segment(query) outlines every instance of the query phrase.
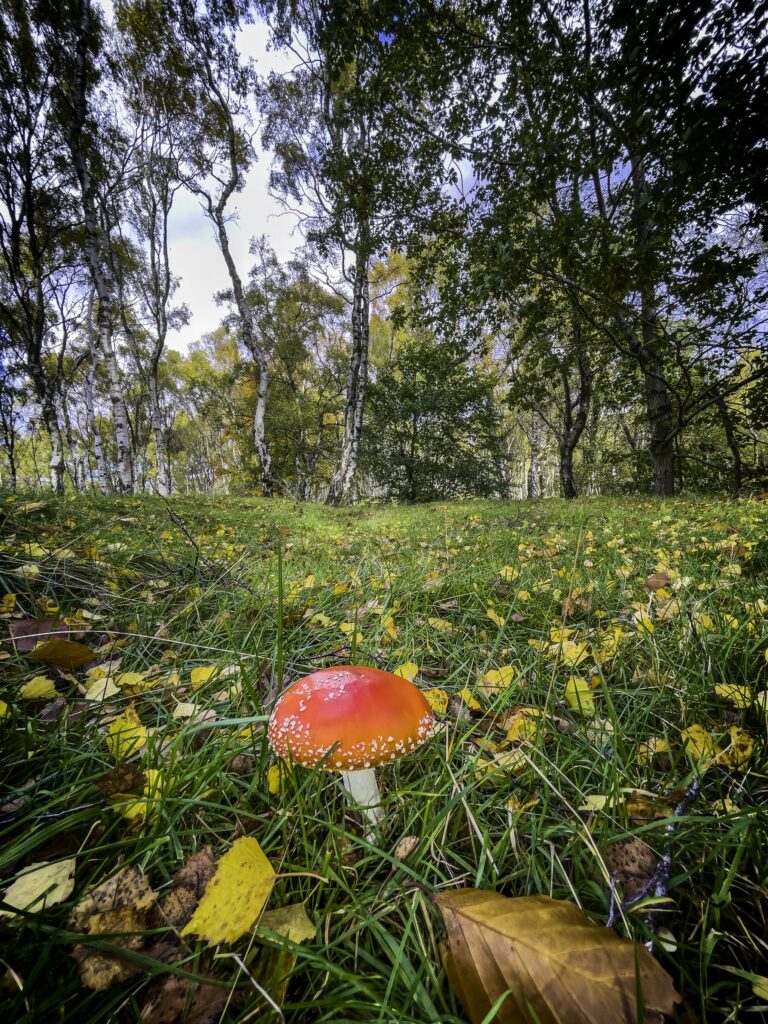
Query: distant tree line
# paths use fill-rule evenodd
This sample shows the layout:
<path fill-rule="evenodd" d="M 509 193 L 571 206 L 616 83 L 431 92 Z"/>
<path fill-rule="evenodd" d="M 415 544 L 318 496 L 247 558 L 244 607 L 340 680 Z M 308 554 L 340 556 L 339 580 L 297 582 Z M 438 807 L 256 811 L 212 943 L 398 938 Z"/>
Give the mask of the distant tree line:
<path fill-rule="evenodd" d="M 0 0 L 0 486 L 117 493 L 248 492 L 342 503 L 368 497 L 419 501 L 470 495 L 523 497 L 632 492 L 666 496 L 685 489 L 745 491 L 768 488 L 768 154 L 763 123 L 768 101 L 768 4 L 736 0 L 630 3 L 626 0 L 369 0 L 365 5 L 332 0 L 116 0 L 109 16 L 92 0 Z M 167 342 L 191 314 L 179 302 L 168 227 L 182 191 L 199 199 L 202 230 L 213 230 L 230 285 L 220 296 L 221 327 L 179 355 Z M 271 190 L 300 222 L 303 244 L 294 261 L 280 263 L 265 237 L 253 236 L 248 262 L 238 261 L 229 242 L 238 199 L 260 146 L 271 161 Z M 296 62 L 290 75 L 263 74 L 240 54 L 237 34 L 255 17 L 268 22 L 274 46 L 289 48 Z"/>

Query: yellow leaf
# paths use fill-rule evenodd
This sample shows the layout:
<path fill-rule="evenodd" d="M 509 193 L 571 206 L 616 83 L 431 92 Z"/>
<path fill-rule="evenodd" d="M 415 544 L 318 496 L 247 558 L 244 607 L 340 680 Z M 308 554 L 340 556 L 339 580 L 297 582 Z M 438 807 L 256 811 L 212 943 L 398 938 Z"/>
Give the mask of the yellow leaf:
<path fill-rule="evenodd" d="M 27 700 L 48 699 L 54 698 L 57 694 L 56 688 L 54 682 L 46 676 L 36 676 L 21 687 L 20 693 L 20 697 Z"/>
<path fill-rule="evenodd" d="M 500 571 L 499 575 L 500 575 L 502 579 L 509 583 L 514 582 L 519 576 L 519 570 L 510 566 L 504 566 Z"/>
<path fill-rule="evenodd" d="M 492 608 L 488 607 L 486 613 L 489 619 L 500 628 L 505 625 L 505 619 L 501 616 Z"/>
<path fill-rule="evenodd" d="M 717 751 L 713 738 L 701 724 L 693 724 L 681 732 L 681 739 L 686 753 L 690 759 L 698 764 L 707 759 L 714 757 Z"/>
<path fill-rule="evenodd" d="M 448 708 L 449 697 L 447 691 L 442 688 L 431 688 L 433 689 L 423 690 L 422 694 L 429 704 L 433 711 L 439 714 L 445 714 Z M 479 709 L 479 704 L 475 703 Z"/>
<path fill-rule="evenodd" d="M 465 688 L 459 691 L 458 695 L 463 702 L 472 710 L 482 710 L 482 706 L 473 695 L 469 688 Z"/>
<path fill-rule="evenodd" d="M 96 677 L 87 683 L 84 695 L 85 700 L 101 702 L 120 695 L 121 691 L 107 675 L 100 677 Z"/>
<path fill-rule="evenodd" d="M 654 625 L 648 613 L 644 610 L 635 612 L 633 616 L 633 621 L 638 632 L 652 634 L 655 629 Z"/>
<path fill-rule="evenodd" d="M 318 625 L 323 628 L 327 628 L 332 625 L 332 621 L 326 614 L 317 612 L 309 618 L 310 625 Z"/>
<path fill-rule="evenodd" d="M 277 795 L 281 792 L 283 778 L 286 772 L 286 767 L 282 764 L 274 764 L 268 769 L 267 776 L 267 782 L 268 792 L 272 795 Z"/>
<path fill-rule="evenodd" d="M 493 1019 L 494 1024 L 520 1024 L 537 1021 L 548 1024 L 594 1024 L 599 1021 L 633 1022 L 661 1020 L 679 1000 L 670 977 L 647 950 L 590 921 L 576 905 L 542 896 L 509 898 L 487 890 L 463 889 L 440 893 L 435 900 L 444 918 L 448 942 L 444 957 L 447 975 L 472 1024 Z"/>
<path fill-rule="evenodd" d="M 394 674 L 410 682 L 414 681 L 419 671 L 419 666 L 413 662 L 406 662 L 395 669 Z"/>
<path fill-rule="evenodd" d="M 11 613 L 14 611 L 16 603 L 16 593 L 9 593 L 2 596 L 0 603 L 0 607 L 2 607 L 2 611 L 6 613 Z"/>
<path fill-rule="evenodd" d="M 142 690 L 151 688 L 153 684 L 148 682 L 144 673 L 140 672 L 122 672 L 115 675 L 115 684 L 131 693 L 141 692 Z"/>
<path fill-rule="evenodd" d="M 193 669 L 190 674 L 190 680 L 194 689 L 198 689 L 216 675 L 219 671 L 218 666 L 212 665 L 207 666 L 199 666 Z"/>
<path fill-rule="evenodd" d="M 749 707 L 751 703 L 751 695 L 748 687 L 732 683 L 730 684 L 720 684 L 715 687 L 715 694 L 720 697 L 739 708 L 743 709 Z"/>
<path fill-rule="evenodd" d="M 506 739 L 512 742 L 527 741 L 533 741 L 536 736 L 542 712 L 537 708 L 523 708 L 517 708 L 513 714 L 505 718 L 504 726 L 506 730 Z"/>
<path fill-rule="evenodd" d="M 76 863 L 75 857 L 56 862 L 37 862 L 27 865 L 5 892 L 2 901 L 17 909 L 35 913 L 66 900 L 74 890 L 74 874 Z M 14 916 L 10 910 L 0 910 L 0 916 Z"/>
<path fill-rule="evenodd" d="M 110 724 L 107 737 L 107 745 L 115 760 L 119 762 L 139 751 L 147 742 L 147 730 L 141 723 L 133 703 L 130 703 L 123 713 Z"/>
<path fill-rule="evenodd" d="M 561 644 L 555 645 L 560 652 L 560 656 L 563 663 L 567 666 L 575 667 L 582 663 L 588 656 L 587 645 L 585 642 L 579 643 L 569 640 L 565 640 Z"/>
<path fill-rule="evenodd" d="M 0 699 L 0 721 L 11 716 L 11 709 L 8 704 L 4 701 Z"/>
<path fill-rule="evenodd" d="M 487 695 L 492 695 L 505 690 L 512 685 L 516 675 L 516 669 L 510 665 L 505 665 L 498 668 L 489 670 L 483 675 L 479 685 L 481 690 Z"/>
<path fill-rule="evenodd" d="M 390 615 L 382 617 L 381 622 L 385 631 L 392 639 L 396 639 L 398 635 L 397 629 L 394 623 L 394 618 Z"/>
<path fill-rule="evenodd" d="M 525 602 L 529 601 L 531 596 L 529 591 L 525 590 L 520 590 L 517 595 L 518 601 Z"/>
<path fill-rule="evenodd" d="M 274 871 L 256 839 L 248 836 L 236 840 L 219 862 L 216 873 L 208 883 L 201 899 L 192 917 L 181 933 L 182 937 L 193 933 L 213 944 L 236 941 L 253 927 L 269 896 L 275 879 Z"/>
<path fill-rule="evenodd" d="M 430 626 L 440 632 L 448 634 L 453 633 L 453 627 L 451 623 L 440 618 L 430 617 L 427 621 Z"/>
<path fill-rule="evenodd" d="M 580 677 L 572 676 L 566 681 L 565 694 L 565 699 L 569 707 L 586 715 L 591 715 L 595 712 L 594 693 L 590 682 Z"/>
<path fill-rule="evenodd" d="M 290 941 L 298 944 L 314 939 L 316 935 L 316 928 L 307 915 L 304 903 L 298 903 L 264 912 L 259 921 L 259 930 L 266 929 L 284 936 Z"/>
<path fill-rule="evenodd" d="M 746 731 L 737 726 L 732 726 L 730 730 L 730 744 L 716 755 L 716 763 L 724 767 L 739 771 L 745 771 L 753 752 L 755 739 Z"/>
<path fill-rule="evenodd" d="M 639 745 L 638 752 L 636 759 L 637 763 L 643 765 L 651 764 L 656 757 L 669 752 L 670 746 L 666 739 L 658 737 L 650 737 L 647 741 Z"/>

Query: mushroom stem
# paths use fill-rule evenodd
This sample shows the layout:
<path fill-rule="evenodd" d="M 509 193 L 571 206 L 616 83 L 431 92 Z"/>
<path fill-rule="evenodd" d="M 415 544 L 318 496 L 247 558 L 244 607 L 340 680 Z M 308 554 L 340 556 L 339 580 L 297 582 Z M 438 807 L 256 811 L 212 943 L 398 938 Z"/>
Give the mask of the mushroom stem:
<path fill-rule="evenodd" d="M 384 816 L 384 812 L 381 806 L 381 797 L 374 768 L 341 772 L 343 783 L 349 795 L 350 801 L 360 807 L 370 826 L 369 830 L 366 834 L 366 839 L 371 840 L 376 836 L 374 831 Z"/>

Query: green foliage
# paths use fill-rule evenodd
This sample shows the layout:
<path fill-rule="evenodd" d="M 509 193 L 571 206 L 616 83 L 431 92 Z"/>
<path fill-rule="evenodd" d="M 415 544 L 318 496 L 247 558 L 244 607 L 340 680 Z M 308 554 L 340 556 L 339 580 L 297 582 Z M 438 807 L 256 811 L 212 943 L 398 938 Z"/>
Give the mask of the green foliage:
<path fill-rule="evenodd" d="M 493 395 L 499 376 L 481 362 L 471 364 L 462 351 L 440 344 L 428 336 L 416 336 L 401 343 L 392 360 L 379 369 L 369 392 L 369 418 L 364 451 L 364 466 L 388 497 L 413 502 L 475 494 L 498 494 L 502 487 L 499 437 L 500 417 Z"/>

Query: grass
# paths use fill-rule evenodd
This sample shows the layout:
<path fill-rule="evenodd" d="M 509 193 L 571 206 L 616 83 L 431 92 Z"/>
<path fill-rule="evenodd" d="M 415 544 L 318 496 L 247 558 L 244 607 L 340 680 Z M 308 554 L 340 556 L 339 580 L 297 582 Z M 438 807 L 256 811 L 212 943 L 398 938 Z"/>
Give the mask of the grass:
<path fill-rule="evenodd" d="M 103 702 L 81 700 L 82 674 L 64 679 L 3 644 L 0 696 L 10 707 L 2 728 L 3 809 L 0 815 L 0 872 L 4 887 L 28 863 L 77 855 L 76 888 L 68 901 L 38 913 L 2 919 L 2 1019 L 24 1022 L 138 1021 L 152 987 L 168 971 L 194 977 L 213 974 L 231 995 L 224 1021 L 279 1020 L 266 996 L 280 1003 L 286 1022 L 449 1023 L 467 1019 L 447 984 L 440 956 L 441 920 L 424 892 L 468 884 L 515 896 L 539 893 L 575 902 L 602 924 L 611 909 L 605 858 L 620 840 L 640 836 L 657 855 L 664 851 L 669 817 L 657 817 L 652 795 L 679 794 L 701 770 L 702 793 L 678 821 L 672 840 L 671 900 L 657 909 L 656 954 L 675 979 L 690 1020 L 752 1021 L 766 1008 L 748 976 L 766 974 L 767 843 L 764 710 L 751 701 L 768 686 L 768 504 L 753 501 L 608 501 L 462 504 L 338 509 L 247 499 L 61 499 L 27 496 L 0 500 L 0 594 L 16 594 L 14 614 L 35 618 L 45 604 L 90 627 L 86 643 L 120 641 L 121 672 L 159 670 L 166 682 Z M 280 875 L 268 907 L 304 902 L 317 938 L 286 949 L 275 935 L 255 930 L 230 948 L 185 940 L 171 964 L 143 952 L 161 931 L 133 953 L 138 972 L 122 984 L 94 992 L 83 987 L 71 952 L 76 943 L 108 948 L 109 936 L 82 937 L 70 923 L 71 908 L 121 863 L 139 865 L 161 893 L 190 854 L 209 843 L 218 857 L 240 834 L 254 835 Z M 387 817 L 377 841 L 369 844 L 333 773 L 284 772 L 279 792 L 269 792 L 271 758 L 263 729 L 276 691 L 312 669 L 350 661 L 393 669 L 409 661 L 419 665 L 418 686 L 445 691 L 449 703 L 435 734 L 418 752 L 379 773 Z M 147 747 L 127 762 L 158 769 L 164 784 L 140 820 L 127 820 L 96 784 L 116 766 L 105 741 L 106 722 L 132 702 L 150 734 Z M 746 729 L 756 742 L 750 762 L 696 764 L 680 733 L 696 723 L 723 749 L 733 727 Z M 505 739 L 504 720 L 516 706 L 534 707 L 544 715 L 514 743 Z M 55 680 L 59 702 L 20 700 L 20 686 L 42 672 Z M 594 680 L 594 714 L 565 701 L 567 680 Z M 647 940 L 648 907 L 627 910 L 617 930 Z M 189 672 L 202 665 L 230 671 L 193 690 Z M 737 707 L 715 691 L 729 682 L 747 688 L 747 707 Z M 207 721 L 173 717 L 179 700 L 212 712 Z M 512 685 L 481 685 L 487 671 L 512 665 Z M 652 572 L 667 571 L 670 583 L 654 598 L 642 584 Z M 649 761 L 641 749 L 653 737 L 669 748 Z M 627 807 L 623 789 L 646 791 Z M 493 756 L 519 749 L 510 767 Z"/>

